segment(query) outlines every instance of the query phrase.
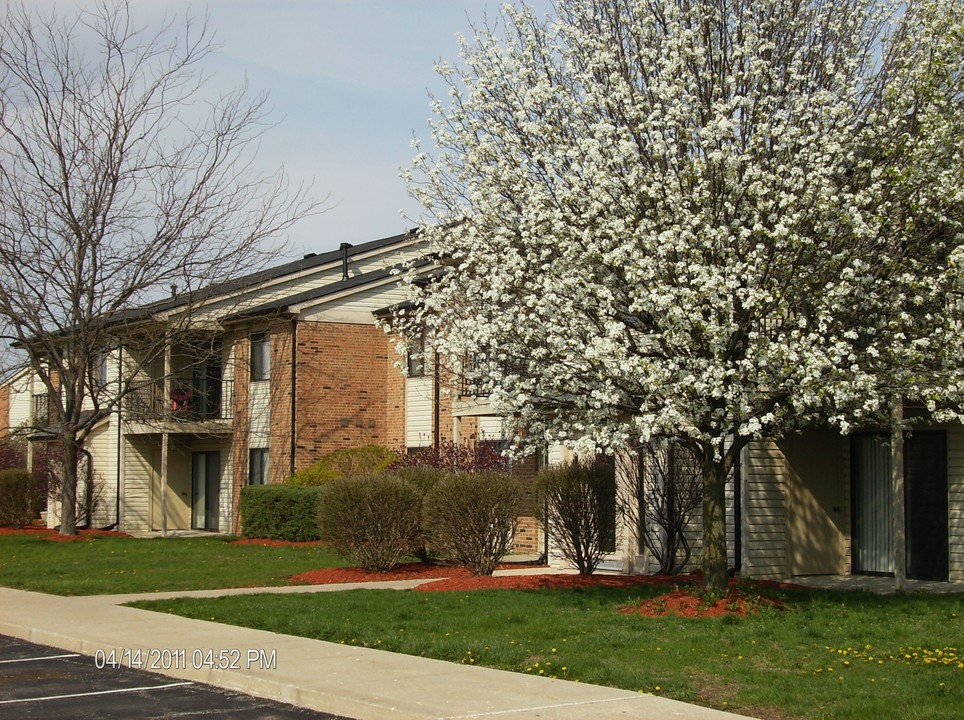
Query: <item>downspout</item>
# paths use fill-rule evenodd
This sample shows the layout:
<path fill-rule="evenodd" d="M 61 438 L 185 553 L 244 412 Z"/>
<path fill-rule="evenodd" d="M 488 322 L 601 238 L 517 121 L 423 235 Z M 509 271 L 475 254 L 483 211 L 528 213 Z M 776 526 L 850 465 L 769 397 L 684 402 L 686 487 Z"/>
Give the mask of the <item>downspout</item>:
<path fill-rule="evenodd" d="M 440 447 L 440 385 L 439 362 L 439 354 L 436 350 L 433 355 L 434 359 L 433 378 L 433 412 L 434 416 L 433 423 L 433 446 L 437 451 Z"/>
<path fill-rule="evenodd" d="M 296 369 L 297 347 L 297 319 L 296 317 L 291 320 L 291 387 L 290 412 L 290 443 L 289 476 L 294 475 L 295 469 L 296 435 L 295 437 L 296 425 L 296 401 L 297 379 Z"/>

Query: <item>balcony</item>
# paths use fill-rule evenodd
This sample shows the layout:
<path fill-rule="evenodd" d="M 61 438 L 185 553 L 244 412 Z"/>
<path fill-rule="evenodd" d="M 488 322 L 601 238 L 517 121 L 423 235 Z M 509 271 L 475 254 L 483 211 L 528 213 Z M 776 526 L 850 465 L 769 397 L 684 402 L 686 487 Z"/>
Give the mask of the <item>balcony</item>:
<path fill-rule="evenodd" d="M 170 397 L 165 397 L 163 384 L 159 382 L 148 382 L 133 389 L 127 399 L 125 411 L 128 421 L 142 422 L 168 421 L 190 423 L 217 420 L 233 420 L 233 381 L 206 379 L 174 378 L 171 384 Z"/>

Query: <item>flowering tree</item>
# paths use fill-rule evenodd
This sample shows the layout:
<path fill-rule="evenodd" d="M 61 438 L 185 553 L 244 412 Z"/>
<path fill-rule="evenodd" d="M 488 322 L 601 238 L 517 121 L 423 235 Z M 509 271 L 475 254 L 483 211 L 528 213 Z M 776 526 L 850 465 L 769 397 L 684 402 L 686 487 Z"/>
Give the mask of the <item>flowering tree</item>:
<path fill-rule="evenodd" d="M 527 431 L 520 443 L 564 440 L 602 449 L 620 449 L 654 437 L 673 437 L 697 452 L 703 471 L 703 569 L 706 588 L 721 591 L 726 579 L 724 484 L 743 447 L 754 438 L 773 437 L 822 421 L 841 428 L 883 416 L 897 397 L 920 399 L 935 413 L 953 406 L 961 390 L 959 322 L 947 309 L 959 291 L 962 190 L 962 55 L 964 8 L 959 0 L 926 0 L 893 7 L 869 0 L 559 0 L 556 18 L 537 19 L 527 7 L 506 8 L 497 26 L 479 28 L 462 46 L 463 67 L 439 66 L 451 87 L 447 105 L 437 100 L 432 128 L 439 153 L 415 157 L 409 187 L 431 216 L 424 230 L 448 268 L 434 283 L 412 283 L 418 317 L 437 333 L 439 348 L 448 358 L 472 358 L 461 370 Z"/>

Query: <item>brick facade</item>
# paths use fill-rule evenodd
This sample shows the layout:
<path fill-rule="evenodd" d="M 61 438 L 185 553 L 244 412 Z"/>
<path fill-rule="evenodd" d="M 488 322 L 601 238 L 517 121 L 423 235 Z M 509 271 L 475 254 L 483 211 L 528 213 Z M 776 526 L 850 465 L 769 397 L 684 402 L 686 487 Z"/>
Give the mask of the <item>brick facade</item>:
<path fill-rule="evenodd" d="M 270 396 L 269 415 L 270 419 L 269 442 L 269 461 L 268 474 L 270 483 L 284 483 L 292 473 L 292 372 L 292 343 L 296 334 L 299 339 L 305 325 L 310 323 L 298 323 L 294 328 L 291 322 L 274 324 L 269 328 L 270 338 Z M 300 361 L 295 369 L 294 386 L 300 390 L 302 379 Z"/>
<path fill-rule="evenodd" d="M 234 360 L 234 384 L 232 450 L 233 485 L 232 504 L 232 532 L 240 532 L 240 522 L 239 507 L 241 490 L 247 482 L 249 457 L 248 444 L 249 423 L 250 349 L 249 337 L 245 334 L 236 339 L 233 346 Z"/>
<path fill-rule="evenodd" d="M 310 465 L 326 454 L 338 449 L 374 445 L 398 445 L 397 418 L 390 424 L 388 418 L 388 379 L 390 368 L 389 358 L 394 352 L 383 331 L 373 325 L 356 325 L 341 323 L 299 322 L 297 328 L 295 455 L 295 467 L 299 469 Z M 397 387 L 392 387 L 393 403 L 399 406 L 396 411 L 403 412 L 403 397 L 399 397 Z"/>
<path fill-rule="evenodd" d="M 9 385 L 0 386 L 0 438 L 4 437 L 9 434 L 10 427 L 10 397 L 11 389 Z"/>

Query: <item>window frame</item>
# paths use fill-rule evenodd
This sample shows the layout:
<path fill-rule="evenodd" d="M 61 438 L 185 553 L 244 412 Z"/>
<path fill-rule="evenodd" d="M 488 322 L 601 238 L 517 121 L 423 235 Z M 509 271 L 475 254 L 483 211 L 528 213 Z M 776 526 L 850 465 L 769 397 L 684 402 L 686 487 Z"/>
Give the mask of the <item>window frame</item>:
<path fill-rule="evenodd" d="M 250 382 L 258 382 L 270 380 L 271 370 L 270 333 L 266 331 L 251 332 L 250 339 Z"/>
<path fill-rule="evenodd" d="M 269 476 L 270 460 L 269 448 L 264 447 L 249 448 L 249 459 L 247 483 L 249 486 L 256 485 L 264 485 L 269 484 L 270 480 Z"/>

